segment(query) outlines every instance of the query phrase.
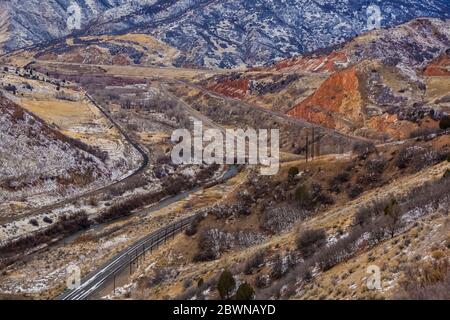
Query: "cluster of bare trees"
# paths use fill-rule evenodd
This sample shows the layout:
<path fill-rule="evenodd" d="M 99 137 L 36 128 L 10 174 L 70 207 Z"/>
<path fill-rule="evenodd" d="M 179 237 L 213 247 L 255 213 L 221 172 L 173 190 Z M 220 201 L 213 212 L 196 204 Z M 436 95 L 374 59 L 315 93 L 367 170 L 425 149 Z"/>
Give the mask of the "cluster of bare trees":
<path fill-rule="evenodd" d="M 128 97 L 120 99 L 120 104 L 122 108 L 126 110 L 134 108 L 139 110 L 150 111 L 161 113 L 165 114 L 169 119 L 174 119 L 181 127 L 186 128 L 190 128 L 191 123 L 188 115 L 182 106 L 178 102 L 173 100 L 168 97 L 161 94 L 156 94 L 141 100 L 137 97 L 133 98 Z"/>
<path fill-rule="evenodd" d="M 157 202 L 167 196 L 170 196 L 178 194 L 183 191 L 191 189 L 197 186 L 213 175 L 217 167 L 213 166 L 209 166 L 199 171 L 198 176 L 201 178 L 195 178 L 187 177 L 181 174 L 176 174 L 165 177 L 162 182 L 162 190 L 139 195 L 132 196 L 131 198 L 124 200 L 111 206 L 99 215 L 96 220 L 97 222 L 101 223 L 122 217 L 131 215 L 133 211 L 144 206 Z M 137 178 L 132 184 L 137 186 L 142 185 L 141 181 Z M 124 189 L 120 188 L 116 191 L 119 193 Z"/>
<path fill-rule="evenodd" d="M 111 206 L 101 213 L 96 219 L 96 223 L 101 223 L 113 220 L 119 218 L 128 216 L 132 214 L 134 210 L 139 208 L 159 201 L 165 197 L 165 194 L 162 190 L 157 192 L 153 192 L 141 195 L 137 195 L 130 198 L 122 201 Z"/>
<path fill-rule="evenodd" d="M 60 100 L 64 100 L 74 102 L 76 102 L 80 99 L 77 96 L 64 91 L 58 91 L 55 96 L 56 98 Z"/>
<path fill-rule="evenodd" d="M 401 169 L 405 169 L 410 168 L 414 171 L 419 171 L 427 167 L 435 164 L 442 160 L 443 156 L 431 149 L 418 146 L 406 146 L 401 148 L 396 156 L 395 161 L 396 166 Z"/>
<path fill-rule="evenodd" d="M 264 229 L 269 231 L 275 234 L 278 234 L 287 229 L 291 227 L 294 223 L 311 215 L 311 212 L 291 205 L 285 204 L 271 209 L 265 210 L 262 216 L 262 220 L 261 225 Z"/>
<path fill-rule="evenodd" d="M 261 234 L 248 230 L 229 231 L 229 232 L 220 230 L 216 228 L 211 228 L 201 232 L 198 241 L 198 251 L 193 261 L 208 261 L 218 259 L 223 252 L 238 247 L 246 247 L 260 243 L 265 237 Z"/>
<path fill-rule="evenodd" d="M 78 139 L 76 139 L 66 136 L 62 135 L 62 140 L 67 142 L 74 147 L 82 150 L 90 154 L 104 162 L 109 158 L 109 155 L 107 151 L 103 151 L 98 147 L 89 145 Z"/>
<path fill-rule="evenodd" d="M 76 232 L 87 228 L 91 225 L 87 213 L 84 211 L 80 211 L 69 215 L 64 215 L 60 217 L 58 221 L 50 225 L 46 228 L 42 230 L 7 243 L 0 247 L 0 255 L 6 255 L 17 254 L 17 253 L 34 247 L 40 244 L 48 242 L 54 238 L 75 233 Z"/>
<path fill-rule="evenodd" d="M 442 259 L 437 261 L 433 261 L 426 263 L 419 263 L 409 266 L 406 270 L 406 276 L 404 280 L 400 282 L 400 288 L 396 294 L 394 299 L 407 300 L 450 300 L 450 265 L 448 259 Z"/>
<path fill-rule="evenodd" d="M 250 90 L 253 93 L 260 95 L 263 95 L 272 93 L 276 93 L 282 90 L 288 86 L 292 83 L 298 80 L 301 76 L 297 74 L 288 74 L 287 76 L 279 75 L 274 77 L 273 81 L 271 82 L 251 81 Z"/>
<path fill-rule="evenodd" d="M 436 181 L 416 188 L 401 199 L 389 198 L 375 202 L 370 206 L 360 209 L 355 216 L 353 225 L 344 237 L 342 237 L 332 244 L 325 246 L 323 230 L 310 231 L 300 234 L 297 240 L 298 248 L 303 254 L 304 259 L 303 263 L 294 265 L 279 281 L 275 282 L 267 288 L 259 291 L 258 298 L 280 297 L 282 288 L 289 285 L 293 291 L 292 283 L 304 283 L 311 280 L 311 270 L 317 266 L 323 271 L 328 270 L 353 256 L 357 251 L 374 245 L 388 238 L 392 238 L 405 227 L 405 215 L 413 211 L 420 212 L 419 216 L 433 212 L 439 208 L 448 208 L 450 201 L 450 177 L 444 177 Z M 411 289 L 405 297 L 411 297 L 430 294 L 437 292 L 442 293 L 444 288 L 448 288 L 448 274 L 446 271 L 444 280 L 433 282 L 421 289 L 415 282 L 409 285 Z M 287 297 L 294 292 L 285 290 L 283 294 Z M 362 237 L 367 234 L 371 235 L 365 241 L 361 241 Z"/>

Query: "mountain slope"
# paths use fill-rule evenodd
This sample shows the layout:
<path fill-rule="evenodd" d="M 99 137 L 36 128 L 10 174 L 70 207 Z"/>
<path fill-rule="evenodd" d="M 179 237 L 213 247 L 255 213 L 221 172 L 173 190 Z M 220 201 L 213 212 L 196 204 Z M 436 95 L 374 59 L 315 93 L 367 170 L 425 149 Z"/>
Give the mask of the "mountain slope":
<path fill-rule="evenodd" d="M 67 138 L 57 131 L 51 128 L 43 121 L 14 103 L 0 95 L 0 192 L 0 201 L 4 203 L 8 201 L 21 199 L 21 197 L 38 195 L 43 196 L 58 192 L 65 192 L 76 187 L 83 187 L 94 181 L 110 176 L 110 170 L 98 159 L 92 155 L 76 147 L 72 139 Z"/>
<path fill-rule="evenodd" d="M 427 98 L 427 92 L 430 91 L 430 86 L 423 77 L 425 68 L 425 75 L 430 72 L 430 63 L 445 63 L 445 53 L 450 44 L 450 24 L 439 20 L 429 19 L 417 19 L 396 28 L 368 33 L 355 39 L 339 51 L 339 56 L 346 58 L 338 64 L 330 68 L 335 71 L 314 93 L 288 111 L 289 115 L 348 132 L 363 128 L 387 133 L 392 136 L 405 138 L 414 130 L 420 127 L 435 127 L 441 110 Z M 295 58 L 286 67 L 278 70 L 296 70 Z M 300 58 L 300 66 L 304 66 L 304 59 Z M 331 61 L 331 58 L 322 57 L 323 60 Z"/>
<path fill-rule="evenodd" d="M 289 115 L 347 133 L 366 135 L 373 138 L 383 138 L 385 134 L 398 138 L 408 137 L 414 130 L 438 126 L 436 122 L 444 112 L 448 112 L 448 56 L 450 44 L 450 21 L 420 18 L 390 29 L 375 30 L 357 37 L 343 46 L 329 53 L 318 53 L 303 55 L 281 61 L 269 67 L 254 68 L 244 72 L 238 72 L 212 77 L 202 82 L 207 89 L 229 96 L 245 100 L 270 109 L 285 112 Z"/>
<path fill-rule="evenodd" d="M 450 18 L 450 4 L 443 0 L 430 0 L 425 2 L 416 0 L 388 1 L 365 1 L 341 0 L 331 3 L 315 0 L 256 0 L 251 2 L 243 0 L 224 1 L 210 0 L 154 0 L 144 1 L 106 0 L 42 2 L 35 0 L 30 0 L 25 3 L 17 0 L 7 2 L 13 36 L 5 46 L 9 50 L 64 36 L 70 33 L 67 21 L 73 22 L 74 14 L 67 10 L 72 3 L 76 3 L 80 9 L 82 34 L 89 35 L 112 34 L 132 32 L 148 33 L 182 51 L 188 55 L 184 64 L 189 63 L 211 67 L 232 67 L 242 65 L 261 65 L 275 59 L 288 57 L 294 54 L 308 52 L 338 44 L 367 30 L 371 15 L 367 10 L 370 5 L 376 4 L 380 6 L 383 27 L 396 25 L 421 16 Z"/>
<path fill-rule="evenodd" d="M 9 37 L 8 28 L 8 22 L 9 20 L 8 15 L 8 11 L 6 10 L 6 6 L 4 3 L 0 3 L 0 55 L 3 51 L 3 48 L 5 45 Z"/>
<path fill-rule="evenodd" d="M 116 36 L 96 36 L 69 38 L 65 41 L 61 41 L 40 51 L 34 56 L 38 59 L 74 63 L 90 64 L 113 65 L 132 65 L 130 64 L 145 65 L 172 66 L 175 65 L 177 60 L 182 59 L 182 55 L 178 50 L 163 43 L 146 34 L 127 34 Z"/>

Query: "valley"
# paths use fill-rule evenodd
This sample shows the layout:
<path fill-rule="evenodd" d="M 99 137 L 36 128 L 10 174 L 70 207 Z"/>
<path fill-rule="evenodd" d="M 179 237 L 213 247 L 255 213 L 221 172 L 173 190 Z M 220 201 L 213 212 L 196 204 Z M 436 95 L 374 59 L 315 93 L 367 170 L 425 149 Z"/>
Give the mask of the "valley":
<path fill-rule="evenodd" d="M 14 0 L 8 2 L 0 15 L 0 242 L 0 299 L 75 300 L 283 300 L 450 299 L 450 254 L 450 27 L 448 3 L 431 0 L 427 8 L 416 1 L 407 1 L 411 8 L 402 14 L 388 14 L 382 29 L 366 30 L 358 13 L 369 4 L 363 1 L 352 13 L 346 0 L 326 7 L 313 0 L 309 11 L 298 1 L 286 1 L 303 9 L 289 15 L 280 1 L 257 1 L 253 6 L 243 1 L 231 1 L 228 5 L 214 1 L 152 1 L 144 6 L 138 1 L 94 1 L 82 14 L 82 30 L 66 33 L 59 18 L 45 21 L 46 33 L 29 35 L 25 17 L 35 17 L 35 7 L 65 14 L 50 3 L 39 6 L 32 0 L 26 13 Z M 215 136 L 214 157 L 229 151 L 229 143 L 216 135 L 240 129 L 245 130 L 243 155 L 232 151 L 231 163 L 175 162 L 173 150 L 187 138 L 173 138 L 176 131 L 195 132 L 194 120 L 204 124 L 199 134 Z M 251 150 L 268 152 L 271 143 L 279 149 L 278 171 L 271 175 L 261 174 L 262 162 L 251 163 Z M 313 36 L 312 29 L 328 30 L 343 16 L 349 20 L 349 31 Z M 278 136 L 265 137 L 269 146 L 259 136 L 252 140 L 251 131 L 277 130 Z M 178 156 L 184 158 L 208 148 L 204 140 Z M 80 286 L 70 288 L 74 268 L 80 272 Z M 398 3 L 387 1 L 384 12 L 396 12 Z M 370 281 L 377 271 L 380 276 L 375 289 Z M 20 9 L 11 14 L 12 4 Z"/>

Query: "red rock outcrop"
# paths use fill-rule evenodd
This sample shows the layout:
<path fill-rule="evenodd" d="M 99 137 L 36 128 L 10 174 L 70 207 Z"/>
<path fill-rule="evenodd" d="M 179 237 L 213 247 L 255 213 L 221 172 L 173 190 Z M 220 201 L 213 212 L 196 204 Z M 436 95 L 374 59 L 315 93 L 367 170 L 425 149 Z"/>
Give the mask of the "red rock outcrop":
<path fill-rule="evenodd" d="M 443 54 L 443 55 L 434 60 L 430 63 L 428 65 L 424 70 L 423 74 L 430 77 L 437 76 L 450 76 L 450 55 L 448 54 Z"/>
<path fill-rule="evenodd" d="M 289 72 L 333 72 L 337 71 L 339 65 L 347 64 L 347 57 L 345 53 L 341 51 L 337 51 L 332 53 L 328 55 L 308 56 L 299 56 L 291 59 L 283 60 L 277 63 L 272 67 L 268 70 L 274 71 Z"/>
<path fill-rule="evenodd" d="M 248 79 L 239 79 L 235 80 L 224 80 L 218 83 L 208 87 L 209 90 L 234 98 L 242 98 L 246 96 L 249 89 L 249 83 L 250 83 Z"/>
<path fill-rule="evenodd" d="M 327 79 L 315 93 L 288 111 L 287 114 L 293 117 L 304 119 L 308 121 L 332 128 L 335 128 L 341 120 L 346 119 L 356 123 L 362 123 L 362 107 L 363 105 L 361 95 L 359 91 L 359 80 L 356 67 L 352 67 L 334 74 Z"/>

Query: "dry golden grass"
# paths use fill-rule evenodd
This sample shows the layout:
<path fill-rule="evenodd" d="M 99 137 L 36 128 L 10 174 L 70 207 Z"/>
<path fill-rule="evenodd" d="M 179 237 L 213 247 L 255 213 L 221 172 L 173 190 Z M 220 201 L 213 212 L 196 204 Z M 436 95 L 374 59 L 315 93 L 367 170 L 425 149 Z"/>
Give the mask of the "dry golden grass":
<path fill-rule="evenodd" d="M 194 69 L 182 68 L 160 67 L 136 66 L 99 65 L 83 65 L 72 63 L 67 63 L 51 61 L 44 61 L 40 60 L 35 63 L 36 66 L 42 66 L 46 68 L 57 68 L 60 73 L 77 74 L 80 72 L 76 70 L 72 70 L 80 66 L 99 68 L 106 71 L 106 75 L 111 75 L 136 78 L 137 77 L 147 78 L 180 79 L 206 78 L 218 73 L 226 73 L 226 70 L 210 70 Z"/>
<path fill-rule="evenodd" d="M 26 99 L 27 98 L 21 100 L 21 105 L 27 110 L 35 114 L 49 123 L 53 123 L 62 128 L 66 128 L 88 122 L 92 122 L 96 120 L 96 116 L 85 103 L 56 100 L 42 100 Z"/>
<path fill-rule="evenodd" d="M 137 294 L 141 294 L 140 298 L 155 299 L 162 299 L 169 294 L 173 297 L 183 292 L 183 288 L 180 284 L 186 279 L 197 280 L 201 278 L 207 280 L 216 275 L 218 271 L 224 268 L 231 268 L 246 262 L 248 258 L 263 248 L 268 249 L 272 252 L 280 252 L 294 249 L 299 227 L 306 228 L 324 228 L 330 233 L 334 233 L 338 227 L 345 231 L 350 225 L 357 208 L 369 204 L 383 196 L 405 194 L 414 188 L 426 182 L 441 177 L 445 169 L 449 167 L 448 163 L 442 163 L 415 174 L 403 177 L 388 185 L 365 193 L 361 198 L 325 211 L 303 222 L 299 222 L 292 230 L 284 234 L 275 236 L 263 243 L 249 248 L 223 253 L 220 259 L 208 262 L 192 263 L 192 259 L 197 249 L 197 235 L 191 238 L 181 234 L 170 245 L 164 246 L 155 252 L 150 261 L 157 262 L 158 266 L 168 266 L 178 267 L 182 266 L 182 270 L 175 283 L 167 283 Z M 399 265 L 408 262 L 416 253 L 431 252 L 430 246 L 434 243 L 443 243 L 448 235 L 448 224 L 443 223 L 443 215 L 435 219 L 431 218 L 424 220 L 422 228 L 411 228 L 406 234 L 402 234 L 367 251 L 362 253 L 322 274 L 296 298 L 307 299 L 348 299 L 357 298 L 361 299 L 388 298 L 392 295 L 393 281 L 399 270 Z M 365 288 L 367 266 L 372 264 L 379 265 L 384 270 L 391 270 L 382 274 L 384 292 L 374 292 Z M 250 281 L 251 277 L 241 275 L 241 281 Z M 408 256 L 403 251 L 408 248 L 414 248 Z M 208 218 L 208 225 L 214 225 L 214 218 Z M 168 260 L 168 257 L 179 257 L 178 261 Z M 411 239 L 410 243 L 405 242 L 405 239 Z M 135 274 L 136 277 L 146 272 Z"/>
<path fill-rule="evenodd" d="M 441 98 L 450 94 L 449 90 L 450 86 L 450 77 L 441 76 L 439 77 L 426 77 L 425 82 L 427 87 L 426 96 L 425 98 L 430 101 Z"/>
<path fill-rule="evenodd" d="M 318 299 L 322 294 L 326 294 L 328 299 L 350 298 L 359 299 L 380 299 L 391 298 L 397 290 L 397 283 L 402 280 L 404 268 L 417 262 L 432 259 L 436 260 L 450 257 L 450 250 L 445 248 L 440 245 L 445 237 L 448 222 L 442 213 L 437 213 L 419 221 L 418 227 L 414 227 L 403 233 L 368 250 L 320 275 L 315 279 L 314 284 L 306 287 L 303 293 L 295 298 L 302 299 Z M 381 290 L 369 290 L 366 284 L 369 274 L 366 269 L 371 265 L 381 267 Z M 324 289 L 313 292 L 310 288 L 318 285 L 322 288 L 332 288 L 331 292 L 326 293 Z M 440 248 L 432 251 L 436 244 Z"/>

